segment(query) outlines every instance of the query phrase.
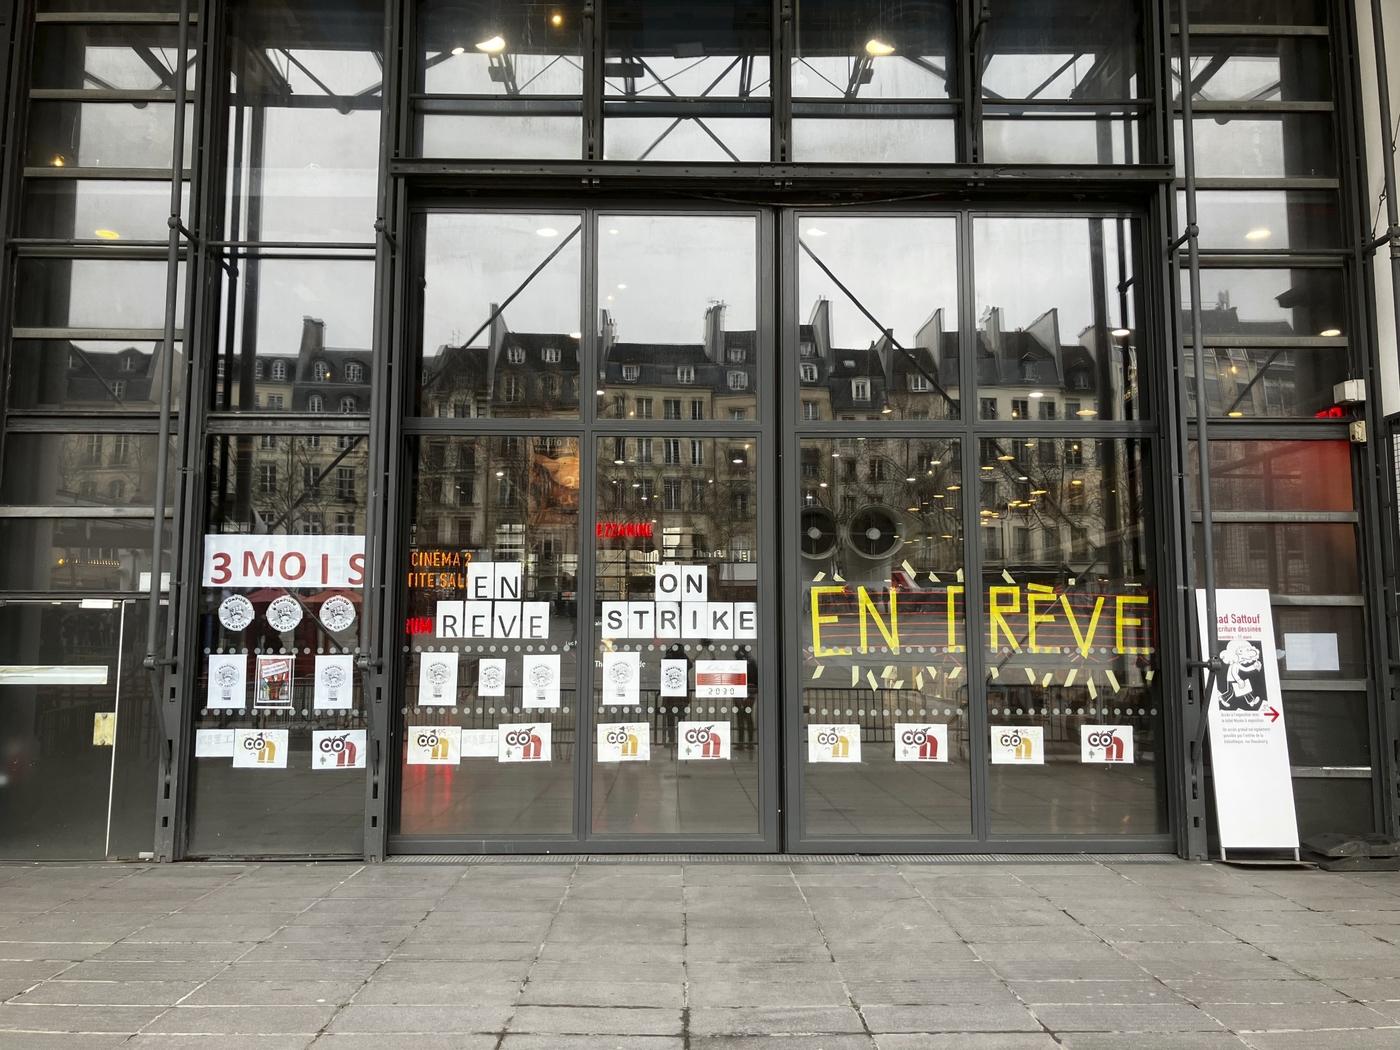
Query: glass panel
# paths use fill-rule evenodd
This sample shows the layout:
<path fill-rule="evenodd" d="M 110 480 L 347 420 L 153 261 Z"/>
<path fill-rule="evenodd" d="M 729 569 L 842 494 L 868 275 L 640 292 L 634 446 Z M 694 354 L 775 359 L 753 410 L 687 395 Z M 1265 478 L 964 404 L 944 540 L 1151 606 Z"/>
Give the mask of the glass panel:
<path fill-rule="evenodd" d="M 758 465 L 761 452 L 755 437 L 700 438 L 669 436 L 600 439 L 595 537 L 597 619 L 601 625 L 597 667 L 592 830 L 598 835 L 757 836 L 760 734 L 770 732 L 768 686 L 760 674 L 758 558 Z"/>
<path fill-rule="evenodd" d="M 728 117 L 720 110 L 719 116 L 674 118 L 670 117 L 612 116 L 607 119 L 604 159 L 615 160 L 687 161 L 764 161 L 770 157 L 769 125 L 766 119 Z"/>
<path fill-rule="evenodd" d="M 427 158 L 494 159 L 580 159 L 583 123 L 579 117 L 526 115 L 514 116 L 468 116 L 434 113 L 419 117 L 420 154 Z"/>
<path fill-rule="evenodd" d="M 356 855 L 362 853 L 367 747 L 361 676 L 355 665 L 363 606 L 367 441 L 362 437 L 263 435 L 220 436 L 211 440 L 208 463 L 209 503 L 203 554 L 199 634 L 202 646 L 196 672 L 195 758 L 191 768 L 189 851 L 192 855 Z"/>
<path fill-rule="evenodd" d="M 1287 595 L 1343 595 L 1359 593 L 1360 587 L 1355 526 L 1350 524 L 1311 523 L 1216 523 L 1214 529 L 1217 588 L 1260 588 Z M 1202 572 L 1200 549 L 1200 524 L 1196 525 L 1196 572 Z"/>
<path fill-rule="evenodd" d="M 89 593 L 147 591 L 151 566 L 152 522 L 135 519 L 26 518 L 0 520 L 0 589 L 22 592 L 47 591 Z M 169 533 L 167 529 L 163 565 L 170 569 Z"/>
<path fill-rule="evenodd" d="M 426 216 L 424 235 L 423 323 L 416 407 L 419 415 L 456 418 L 521 417 L 577 418 L 579 402 L 579 350 L 581 319 L 581 220 L 577 214 L 466 214 L 436 213 Z"/>
<path fill-rule="evenodd" d="M 845 216 L 824 214 L 799 217 L 798 289 L 799 343 L 800 418 L 804 420 L 945 420 L 959 417 L 957 225 L 953 218 Z"/>
<path fill-rule="evenodd" d="M 984 419 L 1138 419 L 1146 409 L 1139 383 L 1147 369 L 1139 368 L 1134 323 L 1135 302 L 1125 283 L 1135 273 L 1134 225 L 1130 220 L 1107 218 L 1016 218 L 978 218 L 974 224 L 975 272 L 978 326 L 977 373 L 980 415 Z"/>
<path fill-rule="evenodd" d="M 157 452 L 157 436 L 125 433 L 8 434 L 4 447 L 3 481 L 0 485 L 0 504 L 7 506 L 90 508 L 95 507 L 151 507 L 154 502 L 154 481 Z M 167 493 L 173 498 L 175 457 L 168 457 Z"/>
<path fill-rule="evenodd" d="M 1336 336 L 1347 332 L 1347 310 L 1341 270 L 1314 268 L 1261 268 L 1255 269 L 1205 268 L 1200 271 L 1203 331 L 1205 335 Z M 1255 247 L 1268 248 L 1274 232 L 1261 225 L 1245 234 Z M 1189 273 L 1181 272 L 1182 324 L 1189 333 Z"/>
<path fill-rule="evenodd" d="M 153 181 L 42 179 L 29 178 L 24 183 L 20 236 L 56 239 L 98 239 L 116 242 L 124 240 L 167 240 L 169 230 L 167 222 L 170 211 L 170 188 L 168 182 Z M 188 215 L 188 184 L 182 186 L 182 214 Z"/>
<path fill-rule="evenodd" d="M 1250 178 L 1301 177 L 1331 178 L 1338 173 L 1331 114 L 1318 113 L 1256 114 L 1238 115 L 1212 113 L 1197 116 L 1193 122 L 1197 177 L 1246 177 Z M 1182 173 L 1182 121 L 1175 121 L 1177 171 Z"/>
<path fill-rule="evenodd" d="M 77 602 L 36 604 L 0 602 L 0 662 L 9 665 L 79 666 L 99 677 L 93 684 L 6 684 L 0 713 L 0 860 L 100 859 L 105 855 L 110 787 L 114 769 L 112 748 L 93 746 L 94 716 L 116 710 L 121 609 L 84 609 Z M 156 788 L 154 777 L 146 784 L 153 799 Z"/>
<path fill-rule="evenodd" d="M 737 0 L 701 5 L 646 3 L 641 0 L 619 0 L 607 7 L 605 31 L 604 94 L 609 101 L 605 118 L 605 155 L 606 159 L 707 160 L 764 160 L 769 158 L 769 126 L 766 101 L 770 95 L 771 5 L 767 0 Z M 735 104 L 750 104 L 761 99 L 762 119 L 730 120 Z M 681 100 L 700 104 L 700 113 L 690 106 L 673 113 L 666 106 Z"/>
<path fill-rule="evenodd" d="M 1355 510 L 1349 441 L 1343 440 L 1253 441 L 1211 440 L 1210 444 L 1212 508 L 1216 511 L 1308 511 L 1331 512 Z M 1199 511 L 1199 475 L 1194 441 L 1190 446 L 1187 463 L 1193 509 Z"/>
<path fill-rule="evenodd" d="M 1158 593 L 1152 567 L 1154 542 L 1147 529 L 1151 488 L 1144 441 L 1025 440 L 1009 437 L 984 440 L 979 456 L 983 599 L 986 612 L 987 696 L 990 731 L 989 816 L 993 835 L 1014 836 L 1076 833 L 1109 836 L 1154 834 L 1166 831 L 1166 764 L 1156 639 Z"/>
<path fill-rule="evenodd" d="M 1285 689 L 1284 697 L 1290 763 L 1294 766 L 1369 766 L 1371 762 L 1370 734 L 1367 699 L 1365 692 L 1297 691 Z"/>
<path fill-rule="evenodd" d="M 1321 833 L 1367 833 L 1376 829 L 1372 780 L 1368 777 L 1359 779 L 1313 778 L 1294 777 L 1293 786 L 1300 841 Z"/>
<path fill-rule="evenodd" d="M 1327 13 L 1329 6 L 1327 0 L 1189 0 L 1187 8 L 1191 22 L 1206 25 L 1282 25 L 1325 26 L 1328 21 Z M 1173 1 L 1171 8 L 1173 20 L 1177 17 L 1180 5 Z"/>
<path fill-rule="evenodd" d="M 1277 190 L 1202 190 L 1197 193 L 1201 248 L 1209 249 L 1253 249 L 1265 247 L 1273 250 L 1331 248 L 1341 245 L 1341 222 L 1335 193 L 1329 191 Z M 1185 196 L 1178 193 L 1178 215 L 1185 215 Z M 1271 236 L 1261 242 L 1256 230 L 1268 229 Z"/>
<path fill-rule="evenodd" d="M 246 0 L 232 6 L 227 51 L 231 74 L 225 237 L 237 240 L 373 241 L 376 206 L 384 26 L 384 5 L 362 0 L 336 6 L 333 15 L 308 0 Z"/>
<path fill-rule="evenodd" d="M 1273 606 L 1272 613 L 1277 643 L 1284 653 L 1280 658 L 1280 676 L 1286 682 L 1290 679 L 1315 679 L 1364 678 L 1369 674 L 1366 656 L 1366 635 L 1362 607 L 1306 606 Z"/>
<path fill-rule="evenodd" d="M 178 27 L 174 25 L 128 24 L 68 24 L 40 23 L 35 28 L 31 87 L 38 89 L 82 89 L 174 92 L 178 49 Z M 193 89 L 195 70 L 191 61 L 187 66 L 187 87 Z"/>
<path fill-rule="evenodd" d="M 958 440 L 880 438 L 803 441 L 801 451 L 800 577 L 802 581 L 802 725 L 804 833 L 819 838 L 966 837 L 972 829 L 962 530 L 962 480 Z"/>
<path fill-rule="evenodd" d="M 223 340 L 215 367 L 214 408 L 363 415 L 369 411 L 374 277 L 374 261 L 268 258 L 253 256 L 239 259 L 236 279 L 224 273 Z"/>
<path fill-rule="evenodd" d="M 91 409 L 148 411 L 160 404 L 164 364 L 163 344 L 156 342 L 118 342 L 94 340 L 13 340 L 12 345 L 13 360 L 8 391 L 10 409 L 50 411 L 68 409 Z M 179 409 L 180 397 L 179 382 L 183 373 L 182 348 L 176 343 L 172 375 L 175 386 L 175 409 Z"/>
<path fill-rule="evenodd" d="M 984 151 L 986 161 L 995 163 L 1080 164 L 1120 164 L 1140 162 L 1137 146 L 1138 123 L 1135 118 L 1118 115 L 1087 115 L 1078 117 L 1017 116 L 1009 119 L 988 117 L 983 121 Z"/>
<path fill-rule="evenodd" d="M 757 338 L 757 222 L 753 217 L 701 216 L 603 215 L 599 217 L 599 326 L 602 384 L 597 390 L 599 415 L 605 418 L 653 418 L 697 420 L 755 419 L 760 366 L 769 360 Z"/>
<path fill-rule="evenodd" d="M 982 96 L 989 99 L 1010 98 L 1070 99 L 1081 102 L 1138 98 L 1140 91 L 1138 72 L 1140 59 L 1141 5 L 1131 0 L 1097 0 L 1093 4 L 1074 0 L 1011 0 L 993 5 L 986 26 L 986 66 L 982 73 Z"/>
<path fill-rule="evenodd" d="M 578 675 L 579 444 L 575 438 L 476 437 L 425 437 L 410 440 L 409 461 L 414 468 L 406 581 L 408 610 L 402 728 L 405 741 L 397 831 L 403 835 L 460 837 L 568 835 L 573 831 L 574 765 Z"/>
<path fill-rule="evenodd" d="M 583 5 L 577 2 L 505 2 L 501 0 L 426 0 L 417 6 L 420 84 L 425 92 L 515 99 L 534 96 L 581 96 L 583 80 L 582 39 Z M 578 155 L 578 138 L 573 141 L 573 155 Z"/>
<path fill-rule="evenodd" d="M 1269 349 L 1214 348 L 1206 350 L 1206 381 L 1207 409 L 1212 416 L 1231 418 L 1334 418 L 1333 386 L 1349 376 L 1346 351 L 1342 349 Z M 1193 370 L 1186 375 L 1188 414 L 1195 411 L 1195 376 Z"/>
<path fill-rule="evenodd" d="M 21 258 L 16 265 L 16 295 L 14 324 L 18 327 L 126 328 L 161 330 L 165 319 L 167 263 L 163 260 L 35 258 Z M 185 265 L 180 263 L 177 301 L 183 301 Z M 183 317 L 177 315 L 177 325 L 183 324 Z"/>
<path fill-rule="evenodd" d="M 806 0 L 797 7 L 796 51 L 792 60 L 792 94 L 794 98 L 840 99 L 849 102 L 897 99 L 943 99 L 957 94 L 949 80 L 957 75 L 951 61 L 956 31 L 954 5 L 946 1 L 909 6 L 884 0 Z"/>
<path fill-rule="evenodd" d="M 174 104 L 161 102 L 91 102 L 36 100 L 30 102 L 25 164 L 33 166 L 62 167 L 146 168 L 169 171 L 172 157 Z M 187 108 L 184 166 L 190 165 L 193 135 L 193 105 Z"/>
<path fill-rule="evenodd" d="M 1326 37 L 1282 36 L 1215 36 L 1193 35 L 1191 40 L 1193 99 L 1206 102 L 1229 101 L 1328 101 L 1333 97 Z M 1180 98 L 1180 61 L 1175 39 L 1172 44 L 1173 98 Z M 1235 16 L 1235 24 L 1243 24 L 1245 19 Z"/>
<path fill-rule="evenodd" d="M 76 12 L 87 13 L 108 12 L 129 13 L 134 11 L 144 13 L 177 13 L 180 7 L 178 0 L 37 0 L 36 9 L 41 12 Z"/>
<path fill-rule="evenodd" d="M 912 163 L 953 163 L 956 159 L 955 125 L 952 120 L 900 119 L 858 119 L 854 116 L 833 119 L 796 117 L 793 122 L 792 158 L 796 161 L 875 164 Z"/>

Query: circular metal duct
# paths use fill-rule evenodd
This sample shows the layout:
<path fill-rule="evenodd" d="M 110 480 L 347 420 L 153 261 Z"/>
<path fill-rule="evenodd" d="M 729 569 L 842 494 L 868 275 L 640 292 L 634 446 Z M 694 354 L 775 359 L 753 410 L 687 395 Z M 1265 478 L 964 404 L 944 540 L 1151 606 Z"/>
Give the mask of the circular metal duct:
<path fill-rule="evenodd" d="M 846 537 L 848 544 L 857 555 L 868 560 L 877 561 L 890 558 L 903 547 L 904 541 L 900 518 L 891 508 L 875 503 L 859 509 L 852 517 L 848 525 Z"/>
<path fill-rule="evenodd" d="M 823 507 L 806 508 L 801 512 L 800 523 L 802 556 L 811 559 L 822 559 L 831 556 L 837 549 L 840 539 L 840 527 L 831 511 Z"/>

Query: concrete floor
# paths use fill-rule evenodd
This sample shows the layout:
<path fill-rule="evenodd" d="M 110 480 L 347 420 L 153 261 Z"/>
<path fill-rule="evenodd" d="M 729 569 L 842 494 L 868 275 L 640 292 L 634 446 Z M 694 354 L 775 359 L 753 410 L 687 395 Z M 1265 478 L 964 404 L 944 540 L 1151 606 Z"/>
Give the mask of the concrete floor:
<path fill-rule="evenodd" d="M 860 1050 L 1055 1048 L 1257 1048 L 1400 1048 L 1400 874 L 1343 875 L 1177 863 L 612 863 L 596 861 L 457 865 L 255 864 L 0 866 L 0 1050 L 131 1048 L 390 1050 L 577 1048 Z"/>

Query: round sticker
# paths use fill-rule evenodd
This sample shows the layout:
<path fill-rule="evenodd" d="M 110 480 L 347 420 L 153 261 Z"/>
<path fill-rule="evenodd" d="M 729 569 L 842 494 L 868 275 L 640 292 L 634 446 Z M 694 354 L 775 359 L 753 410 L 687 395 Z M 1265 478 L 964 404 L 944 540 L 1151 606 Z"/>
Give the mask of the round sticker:
<path fill-rule="evenodd" d="M 356 617 L 355 605 L 349 599 L 342 595 L 334 595 L 321 604 L 319 615 L 321 622 L 328 631 L 334 633 L 346 630 L 354 624 Z"/>
<path fill-rule="evenodd" d="M 290 632 L 302 621 L 303 611 L 301 604 L 294 598 L 288 595 L 283 595 L 273 600 L 267 610 L 266 617 L 269 624 L 278 632 Z"/>
<path fill-rule="evenodd" d="M 224 598 L 218 608 L 218 617 L 224 628 L 230 631 L 241 632 L 249 626 L 255 617 L 255 610 L 250 600 L 242 595 L 235 594 Z"/>

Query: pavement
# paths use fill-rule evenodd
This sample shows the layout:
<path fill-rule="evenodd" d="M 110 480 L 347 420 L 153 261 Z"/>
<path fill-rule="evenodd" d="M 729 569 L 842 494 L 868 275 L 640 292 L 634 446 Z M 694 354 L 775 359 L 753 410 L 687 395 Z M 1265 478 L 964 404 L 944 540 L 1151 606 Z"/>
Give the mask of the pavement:
<path fill-rule="evenodd" d="M 1339 874 L 1175 862 L 820 862 L 790 858 L 747 863 L 595 859 L 448 864 L 0 865 L 0 1050 L 127 1048 L 316 1050 L 533 1050 L 759 1050 L 998 1050 L 1400 1048 L 1400 874 Z"/>

